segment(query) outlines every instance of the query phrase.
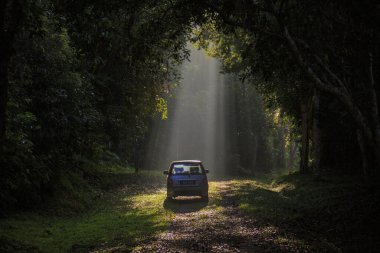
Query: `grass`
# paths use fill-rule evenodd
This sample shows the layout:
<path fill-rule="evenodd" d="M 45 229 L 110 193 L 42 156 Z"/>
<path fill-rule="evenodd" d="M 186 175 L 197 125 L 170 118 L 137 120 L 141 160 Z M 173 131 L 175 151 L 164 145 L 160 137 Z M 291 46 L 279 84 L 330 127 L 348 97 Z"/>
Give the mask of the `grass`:
<path fill-rule="evenodd" d="M 46 205 L 45 209 L 34 210 L 29 212 L 22 212 L 0 219 L 0 252 L 69 252 L 88 252 L 94 249 L 102 249 L 106 251 L 110 248 L 122 251 L 130 251 L 140 242 L 146 240 L 159 233 L 167 230 L 174 213 L 178 212 L 187 204 L 187 211 L 197 211 L 203 209 L 219 209 L 221 198 L 218 192 L 217 183 L 211 181 L 209 191 L 210 199 L 209 203 L 197 200 L 183 203 L 172 201 L 166 201 L 166 192 L 163 187 L 165 179 L 161 171 L 140 171 L 137 175 L 134 170 L 118 166 L 98 166 L 87 171 L 86 179 L 92 186 L 84 184 L 83 179 L 75 174 L 63 176 L 59 185 L 61 189 L 56 191 L 54 198 Z"/>
<path fill-rule="evenodd" d="M 165 210 L 162 204 L 167 194 L 159 186 L 163 181 L 163 177 L 157 173 L 144 171 L 136 175 L 132 169 L 118 168 L 106 168 L 102 173 L 104 179 L 102 187 L 110 188 L 111 177 L 117 178 L 116 183 L 128 183 L 126 188 L 107 192 L 99 199 L 85 212 L 79 215 L 62 215 L 61 211 L 50 214 L 43 212 L 27 212 L 15 214 L 0 220 L 0 238 L 1 243 L 0 252 L 10 252 L 17 251 L 17 245 L 27 245 L 27 251 L 55 252 L 80 251 L 88 252 L 95 247 L 114 247 L 122 244 L 126 251 L 131 250 L 137 242 L 167 229 L 172 215 L 171 210 Z"/>
<path fill-rule="evenodd" d="M 305 176 L 297 174 L 292 174 L 273 181 L 265 180 L 245 179 L 233 181 L 233 187 L 239 199 L 238 207 L 244 213 L 254 218 L 259 224 L 273 226 L 286 233 L 293 233 L 301 240 L 309 243 L 313 252 L 337 252 L 341 250 L 349 252 L 372 252 L 380 246 L 375 236 L 380 224 L 378 214 L 379 194 L 375 192 L 369 192 L 364 183 L 357 179 L 346 177 L 327 177 L 323 179 L 318 179 L 312 176 Z"/>
<path fill-rule="evenodd" d="M 209 203 L 197 199 L 166 201 L 166 193 L 164 189 L 164 177 L 161 172 L 141 171 L 137 174 L 133 170 L 118 166 L 96 167 L 97 173 L 90 173 L 88 180 L 97 187 L 82 186 L 77 193 L 69 193 L 77 188 L 81 181 L 74 176 L 64 179 L 65 190 L 50 207 L 53 210 L 36 210 L 32 212 L 22 212 L 0 219 L 0 252 L 90 252 L 95 250 L 128 252 L 140 243 L 149 240 L 155 235 L 166 231 L 175 213 L 214 210 L 223 214 L 222 196 L 219 191 L 219 182 L 209 182 Z M 267 231 L 269 236 L 276 231 L 275 243 L 281 245 L 299 245 L 312 252 L 375 252 L 380 246 L 376 236 L 380 226 L 379 215 L 379 190 L 371 191 L 359 179 L 346 177 L 327 177 L 322 179 L 296 174 L 290 174 L 273 180 L 267 177 L 232 179 L 232 189 L 236 195 L 237 206 L 245 215 L 250 216 L 263 232 Z M 79 205 L 84 195 L 98 197 L 88 201 L 85 208 Z M 208 218 L 206 212 L 200 217 L 199 223 Z M 79 206 L 79 213 L 65 211 L 74 209 Z"/>

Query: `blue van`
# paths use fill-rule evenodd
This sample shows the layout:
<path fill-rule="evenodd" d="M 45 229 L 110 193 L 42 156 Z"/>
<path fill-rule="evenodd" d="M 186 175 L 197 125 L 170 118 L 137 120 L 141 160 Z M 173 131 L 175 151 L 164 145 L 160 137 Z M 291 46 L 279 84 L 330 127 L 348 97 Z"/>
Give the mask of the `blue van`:
<path fill-rule="evenodd" d="M 197 160 L 182 160 L 180 161 L 173 161 L 170 166 L 169 170 L 164 171 L 164 174 L 167 175 L 167 198 L 170 199 L 174 198 L 178 196 L 201 196 L 202 199 L 206 201 L 208 200 L 208 180 L 206 175 L 209 171 L 205 169 L 201 161 Z"/>

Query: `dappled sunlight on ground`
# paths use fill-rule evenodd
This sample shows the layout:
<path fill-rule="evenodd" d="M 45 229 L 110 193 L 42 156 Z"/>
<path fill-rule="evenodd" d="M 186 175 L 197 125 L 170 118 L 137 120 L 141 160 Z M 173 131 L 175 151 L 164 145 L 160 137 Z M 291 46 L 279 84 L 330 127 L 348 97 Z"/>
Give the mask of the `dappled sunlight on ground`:
<path fill-rule="evenodd" d="M 172 216 L 172 212 L 168 212 L 161 207 L 167 193 L 161 188 L 151 186 L 150 188 L 145 190 L 138 186 L 130 184 L 116 191 L 106 193 L 104 199 L 87 212 L 79 216 L 64 216 L 60 217 L 35 214 L 31 215 L 27 213 L 18 215 L 1 221 L 0 226 L 2 227 L 0 237 L 7 236 L 16 240 L 26 242 L 30 246 L 28 251 L 33 252 L 32 249 L 42 252 L 115 252 L 130 251 L 135 244 L 143 239 L 166 230 Z"/>
<path fill-rule="evenodd" d="M 189 198 L 182 199 L 172 205 L 176 206 L 179 210 L 172 208 L 176 213 L 168 232 L 160 234 L 155 240 L 139 246 L 135 248 L 134 252 L 309 252 L 303 241 L 288 233 L 282 233 L 278 227 L 269 224 L 265 225 L 259 224 L 253 218 L 243 215 L 239 210 L 238 198 L 232 190 L 233 185 L 232 181 L 224 181 L 212 182 L 210 202 L 208 206 L 200 207 L 197 198 Z M 185 204 L 181 208 L 180 204 Z"/>
<path fill-rule="evenodd" d="M 50 216 L 35 214 L 19 214 L 0 221 L 1 230 L 0 239 L 9 236 L 12 240 L 26 242 L 24 248 L 31 252 L 196 252 L 342 252 L 339 248 L 345 242 L 335 239 L 347 230 L 351 234 L 356 231 L 345 227 L 354 225 L 360 228 L 360 224 L 354 224 L 360 212 L 371 207 L 367 206 L 353 213 L 346 212 L 358 207 L 345 200 L 361 193 L 356 186 L 342 181 L 340 187 L 335 180 L 331 183 L 298 176 L 288 176 L 286 179 L 274 182 L 249 179 L 219 180 L 209 182 L 209 201 L 207 202 L 198 197 L 178 197 L 173 200 L 166 200 L 166 188 L 160 183 L 140 186 L 131 183 L 111 192 L 107 192 L 94 208 L 78 216 Z M 357 235 L 348 239 L 360 242 L 364 239 Z M 364 246 L 358 243 L 352 245 L 353 249 Z M 375 238 L 372 245 L 367 246 L 374 248 Z M 344 224 L 339 227 L 333 224 Z"/>

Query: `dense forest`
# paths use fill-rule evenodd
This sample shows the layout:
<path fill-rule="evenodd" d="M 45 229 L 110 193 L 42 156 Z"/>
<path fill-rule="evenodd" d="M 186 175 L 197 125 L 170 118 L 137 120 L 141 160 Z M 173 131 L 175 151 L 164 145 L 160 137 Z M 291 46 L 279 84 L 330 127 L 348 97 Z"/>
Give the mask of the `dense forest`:
<path fill-rule="evenodd" d="M 198 30 L 196 39 L 200 40 L 206 46 L 211 42 L 211 52 L 217 57 L 223 59 L 224 66 L 227 71 L 237 73 L 254 84 L 268 102 L 280 108 L 283 114 L 291 116 L 295 121 L 298 132 L 301 136 L 301 152 L 300 171 L 306 173 L 311 169 L 316 172 L 329 171 L 340 173 L 351 173 L 364 174 L 375 181 L 378 176 L 379 143 L 378 84 L 379 73 L 378 62 L 379 39 L 376 31 L 379 23 L 378 6 L 373 0 L 360 3 L 337 2 L 337 3 L 309 1 L 305 2 L 265 1 L 261 4 L 244 1 L 230 5 L 226 3 L 224 8 L 214 3 L 209 4 L 210 9 L 217 11 L 217 18 L 211 20 Z"/>
<path fill-rule="evenodd" d="M 289 138 L 300 145 L 300 172 L 356 174 L 365 175 L 374 183 L 379 176 L 380 134 L 378 94 L 379 90 L 379 40 L 378 27 L 380 16 L 377 1 L 366 1 L 358 3 L 339 2 L 231 1 L 97 1 L 93 2 L 79 1 L 26 1 L 10 0 L 1 2 L 1 110 L 0 117 L 2 205 L 16 204 L 26 191 L 37 199 L 66 172 L 80 173 L 89 164 L 100 161 L 111 161 L 139 166 L 144 156 L 144 145 L 152 115 L 156 114 L 167 115 L 167 94 L 173 91 L 180 76 L 177 66 L 187 58 L 189 53 L 185 43 L 189 40 L 206 49 L 209 54 L 220 59 L 225 71 L 240 76 L 244 84 L 231 85 L 238 102 L 254 105 L 247 94 L 259 91 L 267 108 L 278 115 L 277 121 L 288 122 L 278 134 L 284 135 L 285 127 Z M 246 125 L 256 113 L 238 110 L 240 114 L 236 133 L 240 133 L 242 154 L 256 148 L 261 130 Z M 244 132 L 258 133 L 253 142 L 244 136 Z M 295 153 L 296 147 L 291 147 L 289 152 Z"/>
<path fill-rule="evenodd" d="M 65 1 L 61 0 L 0 0 L 0 187 L 0 215 L 6 215 L 15 210 L 35 208 L 61 195 L 55 193 L 69 188 L 67 182 L 78 180 L 84 184 L 103 180 L 96 173 L 97 168 L 109 164 L 134 168 L 137 174 L 140 170 L 162 171 L 168 165 L 166 160 L 157 162 L 171 145 L 167 134 L 175 130 L 173 109 L 180 103 L 179 95 L 184 77 L 183 67 L 197 68 L 191 60 L 191 52 L 204 52 L 218 61 L 218 73 L 224 76 L 218 89 L 223 89 L 223 105 L 217 109 L 223 114 L 223 130 L 214 130 L 223 137 L 224 153 L 213 153 L 215 157 L 225 167 L 223 175 L 254 175 L 279 171 L 297 171 L 301 174 L 311 174 L 321 178 L 325 175 L 349 176 L 363 179 L 373 190 L 380 181 L 380 32 L 380 6 L 377 0 L 352 1 L 216 0 L 126 0 Z M 204 90 L 197 80 L 197 93 L 192 93 L 196 98 L 183 106 L 192 106 L 199 101 L 199 106 L 189 110 L 204 122 L 208 116 L 200 101 L 214 95 Z M 203 75 L 211 70 L 206 68 L 196 73 Z M 156 142 L 152 149 L 152 135 Z M 182 138 L 191 138 L 184 133 Z M 164 133 L 163 128 L 171 130 Z"/>
<path fill-rule="evenodd" d="M 139 147 L 146 131 L 148 117 L 156 112 L 165 113 L 165 102 L 162 95 L 176 77 L 175 66 L 187 55 L 184 50 L 185 36 L 189 29 L 189 17 L 181 16 L 180 21 L 173 19 L 175 11 L 169 3 L 151 3 L 139 1 L 101 1 L 97 2 L 73 1 L 2 1 L 1 14 L 1 133 L 1 161 L 2 209 L 20 203 L 42 201 L 45 195 L 68 173 L 86 174 L 85 166 L 101 160 L 134 164 L 139 155 Z"/>

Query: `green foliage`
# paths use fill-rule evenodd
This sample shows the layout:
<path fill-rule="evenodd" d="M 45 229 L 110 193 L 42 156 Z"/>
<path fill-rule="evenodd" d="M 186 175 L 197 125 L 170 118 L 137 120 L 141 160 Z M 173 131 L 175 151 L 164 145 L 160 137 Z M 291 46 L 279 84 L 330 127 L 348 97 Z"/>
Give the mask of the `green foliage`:
<path fill-rule="evenodd" d="M 166 120 L 168 117 L 168 112 L 167 103 L 165 99 L 163 98 L 156 98 L 156 102 L 157 102 L 156 108 L 157 112 L 161 113 L 161 118 L 162 120 Z"/>
<path fill-rule="evenodd" d="M 238 174 L 250 172 L 252 174 L 275 169 L 277 170 L 285 167 L 285 160 L 291 160 L 286 156 L 289 152 L 291 145 L 285 146 L 285 138 L 289 137 L 289 133 L 284 131 L 290 124 L 283 123 L 279 111 L 270 107 L 266 109 L 262 96 L 256 90 L 254 86 L 248 83 L 239 81 L 231 75 L 227 75 L 228 91 L 231 100 L 229 105 L 230 109 L 228 117 L 234 123 L 232 124 L 233 129 L 230 134 L 231 142 L 236 144 L 237 151 L 234 155 L 235 157 L 229 167 L 233 169 L 229 172 Z M 237 164 L 240 168 L 236 168 Z"/>
<path fill-rule="evenodd" d="M 232 31 L 211 18 L 208 22 L 194 30 L 194 37 L 191 39 L 199 46 L 205 48 L 209 54 L 220 59 L 225 72 L 237 74 L 242 80 L 254 86 L 258 92 L 262 95 L 266 106 L 270 108 L 276 108 L 281 107 L 283 111 L 287 113 L 289 117 L 297 117 L 299 114 L 300 97 L 308 91 L 303 87 L 299 69 L 291 59 L 289 54 L 283 53 L 283 46 L 267 43 L 279 43 L 276 41 L 262 40 L 265 38 L 258 38 L 250 32 L 238 26 L 234 27 Z"/>
<path fill-rule="evenodd" d="M 45 197 L 39 193 L 48 185 L 54 184 L 57 176 L 64 167 L 70 166 L 66 160 L 73 159 L 73 154 L 91 154 L 96 146 L 97 140 L 93 132 L 96 127 L 98 114 L 92 107 L 92 100 L 91 89 L 88 83 L 80 78 L 80 74 L 76 71 L 76 62 L 74 50 L 70 45 L 69 37 L 65 29 L 58 28 L 49 20 L 45 19 L 42 24 L 44 33 L 39 36 L 30 37 L 24 34 L 20 34 L 16 44 L 17 52 L 11 62 L 10 80 L 11 84 L 9 99 L 7 142 L 7 146 L 4 151 L 4 157 L 7 161 L 2 161 L 2 182 L 7 186 L 3 192 L 4 205 L 9 206 L 9 200 L 13 199 L 18 201 L 17 205 L 30 205 L 34 202 L 39 203 Z"/>
<path fill-rule="evenodd" d="M 269 224 L 293 233 L 298 237 L 312 242 L 312 251 L 323 251 L 326 246 L 332 253 L 338 249 L 345 251 L 369 251 L 376 248 L 376 242 L 369 236 L 379 223 L 378 218 L 374 218 L 378 209 L 376 203 L 378 203 L 378 192 L 369 193 L 364 183 L 350 177 L 341 178 L 335 177 L 330 177 L 323 179 L 318 179 L 312 176 L 303 176 L 296 173 L 270 180 L 235 180 L 234 186 L 239 198 L 239 208 L 245 213 L 252 216 L 261 224 Z"/>
<path fill-rule="evenodd" d="M 120 167 L 105 166 L 98 169 L 109 176 L 113 176 L 113 180 L 121 177 L 124 184 L 128 183 L 128 189 L 120 192 L 106 192 L 104 196 L 95 202 L 91 203 L 90 208 L 79 215 L 72 216 L 67 213 L 51 214 L 22 213 L 0 220 L 0 236 L 5 243 L 0 248 L 5 251 L 7 243 L 15 241 L 17 245 L 28 245 L 24 247 L 37 249 L 43 252 L 66 252 L 72 250 L 79 250 L 86 251 L 94 247 L 114 247 L 123 243 L 123 250 L 131 250 L 137 242 L 167 229 L 172 214 L 164 209 L 162 204 L 166 196 L 165 192 L 157 190 L 155 183 L 162 182 L 162 173 L 159 182 L 156 174 L 144 171 L 142 174 L 136 175 L 133 170 Z M 148 194 L 142 191 L 141 180 L 154 192 Z M 65 180 L 64 185 L 71 189 L 73 180 Z M 101 180 L 103 187 L 105 182 L 110 184 L 115 182 L 108 179 Z M 65 197 L 73 204 L 78 202 L 67 196 Z M 75 186 L 71 191 L 77 191 L 79 187 Z"/>
<path fill-rule="evenodd" d="M 221 59 L 225 71 L 239 74 L 241 78 L 254 85 L 263 96 L 266 104 L 270 107 L 280 108 L 285 116 L 294 120 L 290 125 L 295 127 L 291 132 L 297 132 L 301 122 L 301 105 L 311 104 L 311 97 L 321 99 L 318 112 L 310 110 L 306 112 L 319 122 L 313 126 L 319 135 L 313 135 L 313 152 L 319 149 L 318 161 L 316 167 L 332 171 L 343 171 L 342 167 L 346 167 L 346 173 L 360 173 L 367 162 L 373 164 L 368 166 L 368 173 L 377 174 L 379 154 L 378 141 L 373 142 L 376 135 L 380 117 L 377 112 L 379 107 L 378 101 L 379 91 L 376 85 L 380 72 L 372 64 L 379 61 L 379 44 L 380 38 L 375 31 L 374 24 L 380 23 L 376 1 L 370 1 L 357 3 L 320 1 L 243 1 L 205 1 L 210 14 L 206 16 L 206 21 L 195 29 L 195 35 L 192 39 L 202 47 L 207 48 L 211 54 Z M 356 142 L 360 134 L 366 136 L 361 145 Z M 329 155 L 336 152 L 337 146 L 342 146 L 337 157 Z M 344 131 L 332 133 L 331 129 L 344 129 Z M 360 145 L 370 147 L 360 151 Z M 348 165 L 342 166 L 342 162 Z"/>
<path fill-rule="evenodd" d="M 21 1 L 3 1 L 1 35 L 7 40 L 1 40 L 1 81 L 0 155 L 1 211 L 23 206 L 29 207 L 46 201 L 56 188 L 72 189 L 86 174 L 86 167 L 94 163 L 109 162 L 140 167 L 151 115 L 158 114 L 165 120 L 168 116 L 166 95 L 179 77 L 177 66 L 188 57 L 186 42 L 190 37 L 200 47 L 207 48 L 210 54 L 221 59 L 224 71 L 237 74 L 248 84 L 253 84 L 255 88 L 237 85 L 229 90 L 241 100 L 236 105 L 243 109 L 237 113 L 239 138 L 248 142 L 240 145 L 246 161 L 253 152 L 247 150 L 258 137 L 263 155 L 255 154 L 259 157 L 272 157 L 273 164 L 260 167 L 283 167 L 284 150 L 295 150 L 296 146 L 291 140 L 298 138 L 297 132 L 300 121 L 300 104 L 308 102 L 315 88 L 305 66 L 300 66 L 293 54 L 303 57 L 307 67 L 331 89 L 343 93 L 343 97 L 325 89 L 321 91 L 321 112 L 316 116 L 321 122 L 322 163 L 326 168 L 349 167 L 356 172 L 367 159 L 371 168 L 378 168 L 378 139 L 369 137 L 378 135 L 378 89 L 379 69 L 375 67 L 379 60 L 379 35 L 376 31 L 379 18 L 377 5 L 374 1 L 355 3 L 318 1 L 180 1 L 150 1 L 146 0 L 116 1 L 65 1 L 61 0 Z M 297 53 L 290 50 L 285 31 L 289 31 L 299 49 Z M 360 131 L 368 135 L 360 158 L 360 147 L 356 140 Z M 257 99 L 256 91 L 263 95 L 263 103 Z M 264 104 L 268 109 L 265 114 L 261 113 Z"/>
<path fill-rule="evenodd" d="M 83 170 L 90 164 L 103 161 L 121 164 L 138 164 L 142 155 L 141 147 L 148 129 L 148 121 L 151 115 L 160 113 L 164 120 L 167 116 L 167 107 L 163 95 L 178 78 L 175 66 L 188 56 L 184 48 L 191 14 L 176 17 L 176 10 L 171 1 L 149 4 L 149 1 L 108 1 L 106 5 L 101 2 L 52 1 L 45 0 L 34 4 L 27 1 L 22 5 L 24 18 L 17 29 L 13 45 L 14 53 L 11 58 L 9 69 L 9 92 L 8 96 L 6 144 L 2 146 L 0 162 L 2 168 L 0 180 L 3 190 L 0 196 L 2 211 L 18 205 L 29 207 L 45 201 L 56 189 L 69 187 L 69 182 L 78 177 L 85 177 Z M 164 12 L 168 12 L 168 16 L 162 16 Z"/>

